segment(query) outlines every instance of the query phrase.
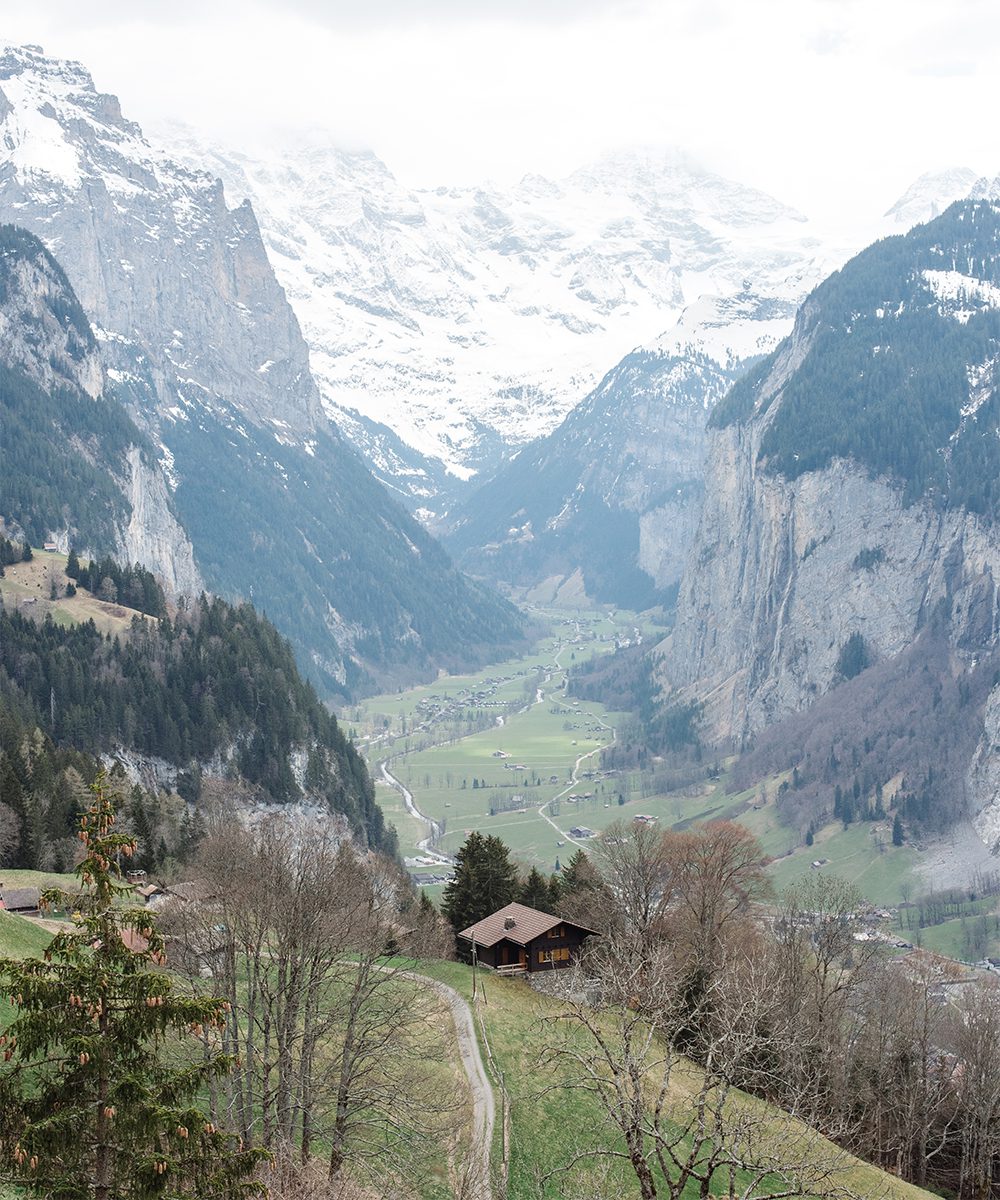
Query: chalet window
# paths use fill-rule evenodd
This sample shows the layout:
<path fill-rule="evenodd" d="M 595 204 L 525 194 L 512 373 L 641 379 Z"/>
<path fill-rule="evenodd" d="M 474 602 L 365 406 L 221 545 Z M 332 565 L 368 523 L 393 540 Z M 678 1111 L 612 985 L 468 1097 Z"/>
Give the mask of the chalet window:
<path fill-rule="evenodd" d="M 564 961 L 568 961 L 570 956 L 570 952 L 569 948 L 565 948 L 540 949 L 538 954 L 539 962 L 544 963 Z"/>
<path fill-rule="evenodd" d="M 547 934 L 547 938 L 556 938 L 564 936 L 564 930 L 561 925 L 549 930 Z"/>

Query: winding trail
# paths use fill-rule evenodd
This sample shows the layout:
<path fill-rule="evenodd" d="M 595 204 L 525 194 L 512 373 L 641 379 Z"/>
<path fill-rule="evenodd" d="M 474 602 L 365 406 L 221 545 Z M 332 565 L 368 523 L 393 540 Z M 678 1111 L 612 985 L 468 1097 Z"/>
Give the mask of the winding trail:
<path fill-rule="evenodd" d="M 559 835 L 563 839 L 582 849 L 586 849 L 585 843 L 561 829 L 546 811 L 551 804 L 569 793 L 579 783 L 579 771 L 582 763 L 600 753 L 607 746 L 599 746 L 594 749 L 581 755 L 576 758 L 569 784 L 561 791 L 538 807 L 538 813 Z M 610 732 L 612 743 L 616 737 L 616 729 L 594 713 L 588 713 L 588 716 Z M 576 713 L 575 709 L 562 705 L 570 713 Z"/>

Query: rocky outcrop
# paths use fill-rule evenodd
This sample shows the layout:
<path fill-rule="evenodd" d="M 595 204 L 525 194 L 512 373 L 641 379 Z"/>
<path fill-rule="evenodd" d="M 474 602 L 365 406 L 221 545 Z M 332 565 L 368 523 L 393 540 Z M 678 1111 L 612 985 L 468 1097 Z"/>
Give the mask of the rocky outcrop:
<path fill-rule="evenodd" d="M 1000 686 L 991 691 L 985 707 L 983 734 L 970 766 L 968 780 L 968 790 L 973 802 L 975 814 L 972 825 L 981 839 L 994 854 L 1000 854 Z"/>
<path fill-rule="evenodd" d="M 946 637 L 953 673 L 971 673 L 1000 649 L 1000 532 L 993 495 L 1000 398 L 994 365 L 1000 340 L 1000 292 L 994 279 L 1000 208 L 971 203 L 910 234 L 867 251 L 819 289 L 801 309 L 792 334 L 763 366 L 733 391 L 711 421 L 703 506 L 678 598 L 677 619 L 660 670 L 671 697 L 701 700 L 705 734 L 746 747 L 759 732 L 811 706 L 844 679 L 873 664 L 901 656 L 931 626 Z M 1000 689 L 993 689 L 985 708 L 983 735 L 967 773 L 969 804 L 983 838 L 1000 839 Z M 880 355 L 891 356 L 886 371 L 878 372 Z"/>
<path fill-rule="evenodd" d="M 158 464 L 138 446 L 130 446 L 126 455 L 127 472 L 122 482 L 130 510 L 128 520 L 119 537 L 118 556 L 125 563 L 139 562 L 157 575 L 169 596 L 196 595 L 203 585 L 194 561 L 190 541 L 174 515 L 167 483 Z"/>
<path fill-rule="evenodd" d="M 673 325 L 684 306 L 704 294 L 737 293 L 746 281 L 787 275 L 816 254 L 817 233 L 802 217 L 769 196 L 716 175 L 679 152 L 634 150 L 606 157 L 558 181 L 529 175 L 516 186 L 408 190 L 374 154 L 339 150 L 329 144 L 289 145 L 267 157 L 207 146 L 180 129 L 165 134 L 184 161 L 207 163 L 222 176 L 231 197 L 251 197 L 277 272 L 302 321 L 321 391 L 334 419 L 412 504 L 440 517 L 472 474 L 491 474 L 520 447 L 549 433 L 597 385 L 610 364 Z M 386 425 L 402 440 L 403 453 L 385 438 Z"/>
<path fill-rule="evenodd" d="M 44 416 L 14 411 L 9 414 L 6 478 L 1 502 L 8 511 L 0 515 L 16 523 L 25 514 L 13 511 L 14 497 L 32 493 L 43 480 L 30 478 L 32 472 L 60 473 L 51 468 L 73 455 L 114 483 L 95 519 L 90 519 L 74 500 L 74 489 L 86 489 L 86 481 L 68 471 L 67 491 L 49 513 L 43 534 L 67 552 L 72 543 L 82 555 L 112 553 L 128 564 L 138 562 L 158 576 L 169 596 L 196 592 L 201 586 L 190 543 L 177 520 L 164 476 L 136 428 L 106 395 L 108 384 L 96 339 L 63 270 L 35 237 L 17 227 L 5 227 L 0 233 L 0 366 L 11 373 L 3 403 L 18 404 L 13 391 L 29 380 L 45 398 L 60 397 L 53 412 Z M 105 420 L 105 405 L 112 412 L 110 424 Z"/>

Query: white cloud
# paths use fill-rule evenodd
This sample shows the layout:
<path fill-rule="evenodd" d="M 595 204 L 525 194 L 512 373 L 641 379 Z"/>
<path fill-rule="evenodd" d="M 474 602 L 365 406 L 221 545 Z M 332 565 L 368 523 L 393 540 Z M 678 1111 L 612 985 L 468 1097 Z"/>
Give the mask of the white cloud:
<path fill-rule="evenodd" d="M 525 171 L 562 174 L 606 148 L 634 143 L 682 145 L 718 169 L 770 191 L 807 212 L 826 207 L 867 213 L 888 206 L 913 177 L 928 169 L 962 163 L 994 174 L 1000 167 L 1000 151 L 989 127 L 1000 58 L 1000 13 L 990 0 L 961 0 L 946 7 L 937 0 L 578 0 L 368 0 L 320 0 L 147 4 L 115 0 L 83 6 L 52 0 L 44 8 L 24 0 L 6 0 L 0 32 L 9 39 L 40 42 L 51 52 L 83 59 L 101 88 L 118 93 L 126 112 L 145 123 L 174 116 L 231 141 L 248 144 L 310 127 L 336 140 L 372 146 L 404 181 L 420 184 L 514 177 Z"/>

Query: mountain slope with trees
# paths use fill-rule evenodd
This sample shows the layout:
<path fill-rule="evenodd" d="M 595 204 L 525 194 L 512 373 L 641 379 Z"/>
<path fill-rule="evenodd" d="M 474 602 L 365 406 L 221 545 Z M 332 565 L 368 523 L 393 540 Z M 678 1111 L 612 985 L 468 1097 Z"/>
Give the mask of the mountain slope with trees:
<path fill-rule="evenodd" d="M 113 96 L 100 94 L 82 65 L 47 57 L 35 46 L 0 53 L 0 218 L 18 221 L 55 249 L 90 323 L 117 395 L 156 453 L 206 586 L 232 600 L 251 597 L 293 641 L 302 667 L 328 697 L 373 688 L 391 679 L 431 678 L 440 666 L 479 664 L 520 640 L 522 624 L 514 608 L 461 576 L 446 555 L 382 488 L 324 414 L 299 324 L 271 268 L 250 204 L 229 208 L 219 179 L 185 168 L 153 149 Z M 44 164 L 40 172 L 24 169 L 25 158 Z M 128 202 L 120 203 L 122 181 L 128 181 Z"/>
<path fill-rule="evenodd" d="M 25 829 L 40 818 L 24 798 L 34 781 L 30 745 L 40 743 L 91 756 L 123 754 L 132 759 L 162 760 L 174 784 L 189 801 L 197 801 L 202 780 L 212 776 L 228 779 L 259 802 L 285 804 L 302 800 L 345 816 L 362 843 L 394 853 L 394 833 L 385 826 L 364 761 L 297 670 L 289 643 L 248 605 L 231 606 L 220 599 L 204 599 L 160 622 L 134 620 L 128 635 L 109 640 L 89 622 L 67 628 L 47 621 L 41 625 L 19 614 L 0 612 L 0 699 L 9 725 L 0 756 L 1 802 L 12 809 Z M 63 818 L 73 815 L 73 800 L 68 796 Z"/>
<path fill-rule="evenodd" d="M 748 749 L 762 732 L 824 700 L 824 718 L 809 731 L 811 804 L 817 813 L 835 809 L 835 793 L 861 779 L 860 809 L 875 809 L 875 789 L 890 784 L 885 770 L 902 771 L 907 810 L 929 827 L 970 816 L 990 847 L 1000 842 L 1000 765 L 996 753 L 1000 698 L 988 666 L 1000 647 L 997 582 L 1000 577 L 1000 531 L 996 524 L 996 483 L 1000 466 L 1000 208 L 987 187 L 982 198 L 962 202 L 904 236 L 875 243 L 814 291 L 800 311 L 791 337 L 736 385 L 712 416 L 704 508 L 679 597 L 677 624 L 660 672 L 665 704 L 703 700 L 702 736 Z M 926 754 L 905 752 L 898 739 L 918 728 L 944 739 L 930 754 L 947 778 L 928 788 Z M 880 695 L 868 727 L 832 717 L 831 709 L 867 693 Z M 788 763 L 803 746 L 769 733 L 767 761 Z M 943 724 L 920 704 L 957 714 Z"/>

